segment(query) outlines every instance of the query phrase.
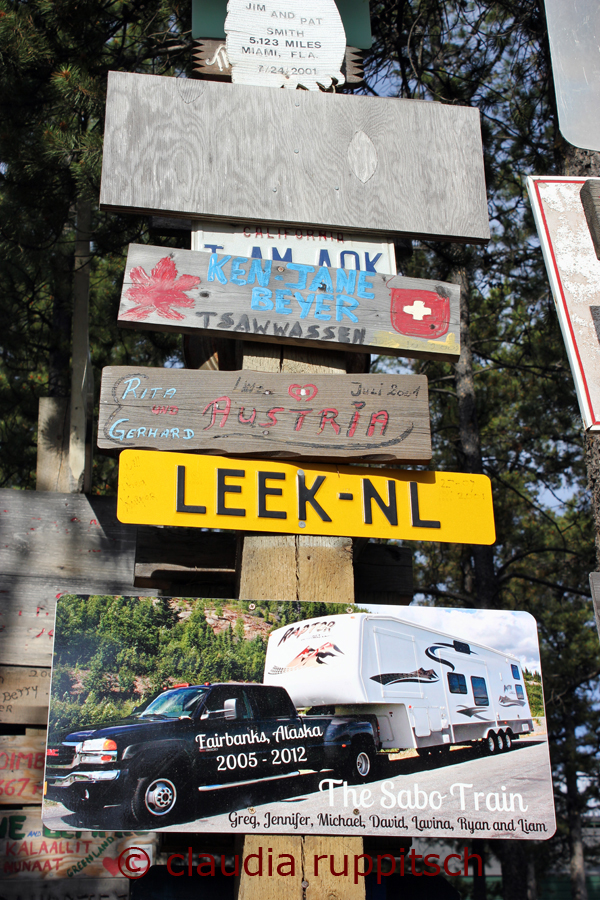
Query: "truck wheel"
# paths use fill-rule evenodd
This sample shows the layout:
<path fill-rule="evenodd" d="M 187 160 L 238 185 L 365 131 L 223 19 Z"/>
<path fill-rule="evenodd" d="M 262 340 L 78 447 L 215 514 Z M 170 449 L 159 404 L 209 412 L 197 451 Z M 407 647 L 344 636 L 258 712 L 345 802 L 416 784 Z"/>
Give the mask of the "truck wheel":
<path fill-rule="evenodd" d="M 347 764 L 345 774 L 349 782 L 365 782 L 373 772 L 375 760 L 375 750 L 373 746 L 366 741 L 352 743 L 350 757 Z"/>
<path fill-rule="evenodd" d="M 152 776 L 138 779 L 136 787 L 131 800 L 131 813 L 135 824 L 150 824 L 154 823 L 157 827 L 174 817 L 175 813 L 180 811 L 183 807 L 183 792 L 179 780 L 169 773 L 167 776 Z"/>

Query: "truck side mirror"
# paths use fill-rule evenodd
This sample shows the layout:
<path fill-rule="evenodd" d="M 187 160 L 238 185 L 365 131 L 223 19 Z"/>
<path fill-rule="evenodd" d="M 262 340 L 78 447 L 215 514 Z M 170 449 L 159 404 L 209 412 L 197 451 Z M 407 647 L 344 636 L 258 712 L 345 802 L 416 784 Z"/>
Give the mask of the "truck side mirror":
<path fill-rule="evenodd" d="M 224 701 L 224 715 L 225 719 L 237 719 L 237 699 L 233 698 Z"/>

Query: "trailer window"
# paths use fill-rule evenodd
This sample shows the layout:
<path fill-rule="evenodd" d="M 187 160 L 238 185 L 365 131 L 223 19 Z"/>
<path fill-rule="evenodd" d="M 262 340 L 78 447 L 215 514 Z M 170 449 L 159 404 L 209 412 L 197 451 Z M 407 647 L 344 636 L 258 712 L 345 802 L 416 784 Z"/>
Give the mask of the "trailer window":
<path fill-rule="evenodd" d="M 519 700 L 524 700 L 524 691 L 522 686 L 517 684 L 515 687 L 516 689 L 516 695 Z"/>
<path fill-rule="evenodd" d="M 519 668 L 517 665 L 511 664 L 512 675 L 515 680 L 520 680 L 521 676 L 520 675 Z"/>
<path fill-rule="evenodd" d="M 471 676 L 471 682 L 475 704 L 477 706 L 485 706 L 489 705 L 489 700 L 487 690 L 486 682 L 484 678 L 476 676 Z"/>
<path fill-rule="evenodd" d="M 465 675 L 449 672 L 447 676 L 448 680 L 449 689 L 451 693 L 460 694 L 467 694 L 468 692 Z"/>

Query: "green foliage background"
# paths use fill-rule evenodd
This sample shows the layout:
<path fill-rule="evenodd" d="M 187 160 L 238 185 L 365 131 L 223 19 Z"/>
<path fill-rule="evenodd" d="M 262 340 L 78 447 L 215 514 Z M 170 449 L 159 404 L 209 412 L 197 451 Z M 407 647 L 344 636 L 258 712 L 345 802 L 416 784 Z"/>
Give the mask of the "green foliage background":
<path fill-rule="evenodd" d="M 243 614 L 272 629 L 303 619 L 345 613 L 347 607 L 323 603 L 298 604 L 267 601 L 257 602 L 257 609 L 249 611 L 249 601 L 194 599 L 177 600 L 115 596 L 92 596 L 64 595 L 58 601 L 49 728 L 49 740 L 57 740 L 67 730 L 105 723 L 130 713 L 134 706 L 172 684 L 182 682 L 197 684 L 213 681 L 233 681 L 262 682 L 267 642 L 261 633 L 246 639 L 242 619 L 238 617 L 235 625 L 216 633 L 207 621 L 207 610 L 222 616 L 224 606 L 238 616 Z"/>

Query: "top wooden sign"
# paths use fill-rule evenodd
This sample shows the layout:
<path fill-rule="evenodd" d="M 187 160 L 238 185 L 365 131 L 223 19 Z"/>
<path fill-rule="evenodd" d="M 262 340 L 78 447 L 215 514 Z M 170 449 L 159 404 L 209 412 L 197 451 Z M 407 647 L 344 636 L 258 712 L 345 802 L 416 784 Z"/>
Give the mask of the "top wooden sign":
<path fill-rule="evenodd" d="M 109 75 L 100 204 L 105 209 L 246 222 L 268 222 L 486 244 L 489 232 L 479 117 L 477 109 L 427 102 L 333 94 L 316 91 L 288 91 L 252 86 L 111 71 Z"/>

